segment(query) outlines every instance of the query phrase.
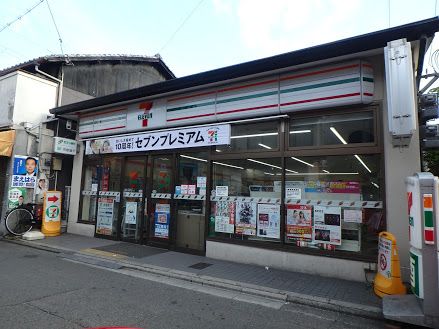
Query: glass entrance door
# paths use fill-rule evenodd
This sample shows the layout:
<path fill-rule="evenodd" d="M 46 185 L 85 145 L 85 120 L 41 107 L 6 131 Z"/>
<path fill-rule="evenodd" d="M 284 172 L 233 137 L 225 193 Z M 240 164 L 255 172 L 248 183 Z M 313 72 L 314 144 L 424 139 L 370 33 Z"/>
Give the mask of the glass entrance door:
<path fill-rule="evenodd" d="M 207 156 L 207 152 L 198 152 L 196 153 L 181 153 L 178 157 L 178 178 L 174 198 L 176 199 L 177 211 L 176 247 L 197 252 L 203 252 L 205 247 L 205 230 L 206 206 L 207 172 L 208 167 Z"/>
<path fill-rule="evenodd" d="M 120 221 L 120 239 L 135 242 L 140 241 L 142 230 L 145 224 L 143 215 L 144 203 L 143 204 L 144 196 L 146 166 L 146 161 L 145 157 L 126 157 L 125 166 L 123 176 L 123 180 L 122 203 Z"/>
<path fill-rule="evenodd" d="M 151 156 L 152 177 L 152 182 L 150 199 L 148 203 L 149 225 L 149 241 L 167 248 L 171 240 L 171 228 L 172 195 L 174 187 L 173 176 L 173 168 L 174 158 L 172 154 L 167 154 L 165 155 L 155 155 Z"/>

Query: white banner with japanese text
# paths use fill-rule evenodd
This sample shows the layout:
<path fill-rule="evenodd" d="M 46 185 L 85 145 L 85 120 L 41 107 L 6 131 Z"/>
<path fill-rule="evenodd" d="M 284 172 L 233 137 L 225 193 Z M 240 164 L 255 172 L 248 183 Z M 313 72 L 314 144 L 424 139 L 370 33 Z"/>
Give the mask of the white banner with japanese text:
<path fill-rule="evenodd" d="M 130 136 L 117 136 L 113 137 L 88 140 L 86 142 L 86 155 L 95 154 L 118 153 L 146 151 L 185 148 L 220 145 L 225 145 L 230 144 L 230 125 L 227 124 L 209 126 L 179 129 L 139 134 Z"/>

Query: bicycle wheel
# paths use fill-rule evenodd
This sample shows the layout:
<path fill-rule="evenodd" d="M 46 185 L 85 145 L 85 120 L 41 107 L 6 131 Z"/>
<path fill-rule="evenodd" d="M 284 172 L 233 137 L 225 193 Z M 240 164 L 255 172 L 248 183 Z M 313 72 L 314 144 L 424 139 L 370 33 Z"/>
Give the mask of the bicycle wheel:
<path fill-rule="evenodd" d="M 15 208 L 8 212 L 5 218 L 5 224 L 6 228 L 11 234 L 15 235 L 20 236 L 32 229 L 32 222 L 33 216 L 31 212 L 27 209 L 23 208 Z"/>

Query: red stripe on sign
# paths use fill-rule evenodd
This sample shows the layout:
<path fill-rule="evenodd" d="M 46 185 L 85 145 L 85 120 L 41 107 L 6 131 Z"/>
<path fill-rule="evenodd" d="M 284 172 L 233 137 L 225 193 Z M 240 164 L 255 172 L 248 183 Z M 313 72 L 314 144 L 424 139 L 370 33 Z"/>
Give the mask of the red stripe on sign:
<path fill-rule="evenodd" d="M 280 106 L 284 106 L 291 105 L 306 103 L 320 101 L 326 100 L 343 98 L 356 96 L 360 96 L 360 93 L 350 93 L 352 94 L 347 94 L 331 96 L 318 98 L 314 99 L 310 99 L 298 101 L 291 102 L 285 103 L 280 104 Z"/>
<path fill-rule="evenodd" d="M 167 119 L 167 122 L 177 121 L 182 120 L 198 118 L 202 117 L 211 116 L 215 115 L 215 113 L 207 113 L 209 114 L 204 114 L 191 116 L 176 118 L 171 119 Z"/>
<path fill-rule="evenodd" d="M 98 132 L 112 130 L 124 128 L 127 126 L 116 126 L 118 127 L 107 128 L 101 129 L 90 131 L 85 132 L 81 132 L 78 134 L 83 134 L 93 132 Z"/>
<path fill-rule="evenodd" d="M 364 96 L 373 96 L 373 94 L 371 93 L 363 93 Z"/>
<path fill-rule="evenodd" d="M 434 230 L 424 230 L 425 243 L 430 245 L 434 245 Z"/>
<path fill-rule="evenodd" d="M 363 63 L 362 66 L 373 69 L 373 66 L 370 64 Z"/>
<path fill-rule="evenodd" d="M 83 114 L 79 113 L 80 118 L 84 118 L 96 115 L 99 115 L 111 113 L 118 112 L 126 110 L 126 108 L 121 108 L 123 109 L 108 110 L 110 111 L 102 112 L 96 112 Z"/>
<path fill-rule="evenodd" d="M 359 64 L 352 64 L 354 65 L 349 65 L 340 67 L 327 69 L 318 71 L 300 74 L 280 78 L 280 81 L 289 80 L 295 79 L 303 77 L 317 75 L 325 73 L 333 72 L 347 69 L 359 67 Z"/>
<path fill-rule="evenodd" d="M 278 107 L 278 104 L 274 104 L 272 105 L 259 106 L 257 107 L 245 108 L 232 110 L 219 112 L 217 114 L 219 115 L 233 113 L 243 112 L 246 111 L 255 110 L 269 108 Z"/>
<path fill-rule="evenodd" d="M 208 95 L 213 94 L 217 92 L 220 93 L 235 90 L 243 89 L 256 86 L 273 83 L 277 82 L 279 79 L 273 79 L 250 84 L 234 87 L 225 88 L 214 91 L 203 92 L 201 93 L 183 96 L 171 98 L 167 101 L 170 102 L 185 99 Z M 351 68 L 359 67 L 359 64 L 354 64 L 352 65 L 348 65 L 336 68 L 333 68 L 322 70 L 294 75 L 281 78 L 279 80 L 280 81 L 295 79 L 303 77 L 317 75 L 325 73 L 333 72 Z M 369 64 L 363 64 L 365 66 Z"/>
<path fill-rule="evenodd" d="M 258 86 L 267 84 L 279 82 L 278 81 L 277 79 L 273 79 L 271 80 L 263 81 L 246 85 L 235 87 L 226 88 L 222 89 L 219 89 L 218 92 L 219 93 L 235 90 L 244 89 L 250 87 Z"/>

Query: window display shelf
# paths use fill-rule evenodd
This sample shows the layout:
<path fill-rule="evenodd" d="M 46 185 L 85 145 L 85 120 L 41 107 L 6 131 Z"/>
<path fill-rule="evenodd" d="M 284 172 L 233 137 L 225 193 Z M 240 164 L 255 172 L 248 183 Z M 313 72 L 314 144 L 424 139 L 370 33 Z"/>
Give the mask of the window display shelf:
<path fill-rule="evenodd" d="M 237 196 L 223 197 L 211 196 L 211 201 L 235 201 L 248 202 L 261 203 L 276 204 L 280 204 L 282 199 L 278 198 L 269 198 L 249 197 L 241 197 Z"/>
<path fill-rule="evenodd" d="M 346 208 L 352 207 L 353 208 L 366 208 L 379 209 L 383 208 L 383 201 L 362 201 L 340 200 L 324 200 L 290 199 L 285 199 L 285 204 L 296 204 L 316 206 L 338 206 Z"/>
<path fill-rule="evenodd" d="M 206 198 L 206 196 L 204 195 L 190 195 L 174 194 L 174 199 L 178 199 L 193 200 L 205 200 Z"/>
<path fill-rule="evenodd" d="M 151 193 L 151 198 L 154 199 L 170 199 L 172 198 L 172 194 L 170 193 Z"/>

